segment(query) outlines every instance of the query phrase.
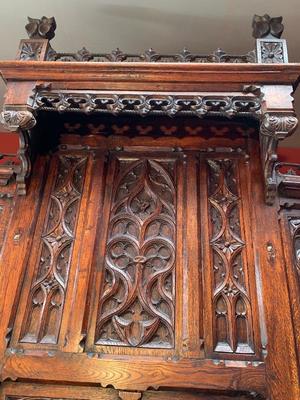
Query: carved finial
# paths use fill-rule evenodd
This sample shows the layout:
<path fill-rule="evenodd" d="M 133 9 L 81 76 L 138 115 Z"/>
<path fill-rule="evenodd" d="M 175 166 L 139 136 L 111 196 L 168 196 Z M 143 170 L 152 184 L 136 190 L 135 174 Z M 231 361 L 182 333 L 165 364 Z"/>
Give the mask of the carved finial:
<path fill-rule="evenodd" d="M 275 17 L 271 18 L 268 14 L 266 14 L 262 16 L 256 15 L 254 15 L 252 23 L 253 31 L 253 37 L 257 39 L 268 37 L 271 38 L 280 38 L 282 33 L 284 29 L 284 25 L 282 23 L 282 17 Z"/>
<path fill-rule="evenodd" d="M 50 40 L 55 37 L 56 22 L 54 17 L 50 17 L 50 18 L 44 16 L 40 19 L 36 19 L 29 17 L 28 18 L 28 23 L 25 27 L 28 35 L 30 39 L 46 39 Z"/>

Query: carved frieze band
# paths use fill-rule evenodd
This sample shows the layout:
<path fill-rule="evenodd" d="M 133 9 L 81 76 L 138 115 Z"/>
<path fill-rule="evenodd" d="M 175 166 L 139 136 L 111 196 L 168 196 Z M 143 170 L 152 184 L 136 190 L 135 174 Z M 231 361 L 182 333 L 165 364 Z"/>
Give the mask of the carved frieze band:
<path fill-rule="evenodd" d="M 82 193 L 87 158 L 79 155 L 60 155 L 56 181 L 52 190 L 49 208 L 45 221 L 45 227 L 41 238 L 40 255 L 36 265 L 26 310 L 22 325 L 20 341 L 26 343 L 56 344 L 58 339 L 69 274 L 76 227 L 78 210 Z"/>
<path fill-rule="evenodd" d="M 105 277 L 99 302 L 95 342 L 96 344 L 138 347 L 169 348 L 174 346 L 175 260 L 176 217 L 175 160 L 159 161 L 145 158 L 138 160 L 119 160 L 114 192 L 111 207 L 105 258 Z"/>
<path fill-rule="evenodd" d="M 54 110 L 62 112 L 69 111 L 91 113 L 89 112 L 110 113 L 117 115 L 123 113 L 145 116 L 150 114 L 159 115 L 166 115 L 170 116 L 181 115 L 202 117 L 208 115 L 214 116 L 218 115 L 230 117 L 237 115 L 240 116 L 258 116 L 261 111 L 261 98 L 250 95 L 213 95 L 197 93 L 189 95 L 178 94 L 161 94 L 127 93 L 118 92 L 111 94 L 106 92 L 88 93 L 68 93 L 62 92 L 37 92 L 34 101 L 33 108 L 45 110 L 49 111 Z"/>
<path fill-rule="evenodd" d="M 211 159 L 207 161 L 208 167 L 208 176 L 210 231 L 210 243 L 212 256 L 213 278 L 212 286 L 213 292 L 213 328 L 214 352 L 254 354 L 252 323 L 252 314 L 249 294 L 247 265 L 244 261 L 244 253 L 245 245 L 240 220 L 240 209 L 241 203 L 239 193 L 239 184 L 237 174 L 237 161 L 228 159 L 217 160 Z"/>
<path fill-rule="evenodd" d="M 274 113 L 270 112 L 263 115 L 261 122 L 260 131 L 261 157 L 265 182 L 265 188 L 266 192 L 265 195 L 267 204 L 273 204 L 277 191 L 277 175 L 275 169 L 277 158 L 277 150 L 278 142 L 293 133 L 298 124 L 298 120 L 294 114 L 288 113 L 279 113 L 281 112 Z"/>
<path fill-rule="evenodd" d="M 92 53 L 84 47 L 75 53 L 60 53 L 53 50 L 49 51 L 47 57 L 47 61 L 59 61 L 70 62 L 74 61 L 95 62 L 160 62 L 187 63 L 191 62 L 202 63 L 251 63 L 256 62 L 255 52 L 251 51 L 246 54 L 236 55 L 227 53 L 221 49 L 218 49 L 211 54 L 202 54 L 192 53 L 186 48 L 176 54 L 159 54 L 151 48 L 140 54 L 130 54 L 122 52 L 121 50 L 117 48 L 110 53 Z"/>

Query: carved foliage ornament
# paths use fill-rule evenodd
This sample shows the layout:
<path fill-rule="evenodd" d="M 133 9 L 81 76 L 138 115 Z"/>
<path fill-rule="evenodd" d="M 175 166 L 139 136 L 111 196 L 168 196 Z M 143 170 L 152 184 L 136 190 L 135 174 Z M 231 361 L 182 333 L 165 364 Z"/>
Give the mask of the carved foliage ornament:
<path fill-rule="evenodd" d="M 15 131 L 19 129 L 26 130 L 32 129 L 35 126 L 36 122 L 35 118 L 31 112 L 26 110 L 18 111 L 10 110 L 6 110 L 1 113 L 0 117 L 0 121 L 8 130 Z"/>
<path fill-rule="evenodd" d="M 54 17 L 50 17 L 50 18 L 44 16 L 40 19 L 36 19 L 29 17 L 28 18 L 28 23 L 25 27 L 26 30 L 29 37 L 29 38 L 34 39 L 46 39 L 50 40 L 55 36 L 56 22 Z"/>
<path fill-rule="evenodd" d="M 25 61 L 35 61 L 40 59 L 40 56 L 43 48 L 43 44 L 40 42 L 31 41 L 27 40 L 29 41 L 22 41 L 21 43 L 20 54 L 19 56 L 20 60 Z"/>
<path fill-rule="evenodd" d="M 282 17 L 275 17 L 271 18 L 268 14 L 266 14 L 262 16 L 256 15 L 254 15 L 252 23 L 253 31 L 253 37 L 257 39 L 267 37 L 271 37 L 280 38 L 282 33 L 284 29 L 284 27 L 282 23 Z"/>

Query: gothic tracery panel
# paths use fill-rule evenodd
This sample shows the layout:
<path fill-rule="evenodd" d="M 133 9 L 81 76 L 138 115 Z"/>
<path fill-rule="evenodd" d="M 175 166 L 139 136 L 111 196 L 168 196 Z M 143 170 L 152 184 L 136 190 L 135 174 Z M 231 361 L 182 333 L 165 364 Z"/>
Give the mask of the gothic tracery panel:
<path fill-rule="evenodd" d="M 292 238 L 292 242 L 294 254 L 295 265 L 296 271 L 298 275 L 299 281 L 300 283 L 300 220 L 299 216 L 294 218 L 290 218 L 289 222 Z"/>
<path fill-rule="evenodd" d="M 31 288 L 26 312 L 22 327 L 20 340 L 24 343 L 38 343 L 53 344 L 57 343 L 68 280 L 72 251 L 75 238 L 75 230 L 78 212 L 83 186 L 87 157 L 72 155 L 60 155 L 57 176 L 51 192 L 49 208 L 45 219 L 44 228 L 41 238 L 40 253 L 35 269 L 35 273 Z"/>
<path fill-rule="evenodd" d="M 210 233 L 210 244 L 213 273 L 212 286 L 213 318 L 213 347 L 216 352 L 253 354 L 253 343 L 252 320 L 249 290 L 247 282 L 247 267 L 243 255 L 246 245 L 243 238 L 243 234 L 240 223 L 240 210 L 241 204 L 239 194 L 239 184 L 237 174 L 237 161 L 228 159 L 217 160 L 211 159 L 207 161 L 208 167 L 208 193 Z"/>
<path fill-rule="evenodd" d="M 111 205 L 105 259 L 105 276 L 100 299 L 97 321 L 95 344 L 140 347 L 168 348 L 174 346 L 175 251 L 176 217 L 175 166 L 175 160 L 168 160 L 164 161 L 144 158 L 132 160 L 118 160 L 118 170 Z"/>

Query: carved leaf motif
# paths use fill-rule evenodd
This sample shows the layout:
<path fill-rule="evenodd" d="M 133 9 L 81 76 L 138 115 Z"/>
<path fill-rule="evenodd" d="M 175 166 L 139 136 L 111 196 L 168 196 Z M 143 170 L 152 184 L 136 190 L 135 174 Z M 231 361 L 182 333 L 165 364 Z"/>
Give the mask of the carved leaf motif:
<path fill-rule="evenodd" d="M 39 60 L 40 56 L 42 49 L 42 45 L 41 43 L 27 42 L 23 42 L 20 53 L 20 60 L 27 61 Z"/>
<path fill-rule="evenodd" d="M 86 165 L 86 157 L 62 155 L 59 159 L 58 171 L 56 181 L 52 189 L 49 207 L 44 226 L 44 230 L 41 240 L 41 250 L 30 292 L 28 305 L 22 326 L 21 337 L 22 342 L 34 343 L 57 344 L 68 278 L 74 238 L 74 233 L 83 185 L 84 173 Z"/>
<path fill-rule="evenodd" d="M 105 279 L 100 300 L 96 332 L 96 344 L 129 346 L 138 347 L 172 347 L 174 343 L 174 301 L 175 231 L 175 199 L 174 174 L 175 162 L 159 162 L 154 160 L 145 159 L 137 161 L 120 161 L 118 174 L 112 202 L 105 260 Z"/>
<path fill-rule="evenodd" d="M 236 162 L 230 159 L 214 160 L 208 160 L 208 180 L 210 223 L 210 242 L 212 254 L 213 270 L 213 296 L 214 318 L 213 323 L 214 351 L 232 353 L 253 353 L 252 321 L 251 310 L 245 276 L 246 270 L 243 260 L 243 252 L 245 245 L 243 240 L 239 214 L 240 202 L 236 170 L 237 166 Z"/>
<path fill-rule="evenodd" d="M 284 61 L 284 53 L 283 46 L 281 42 L 269 42 L 263 41 L 265 42 L 261 42 L 260 47 L 261 45 L 261 54 L 262 62 L 265 63 L 283 63 Z"/>

